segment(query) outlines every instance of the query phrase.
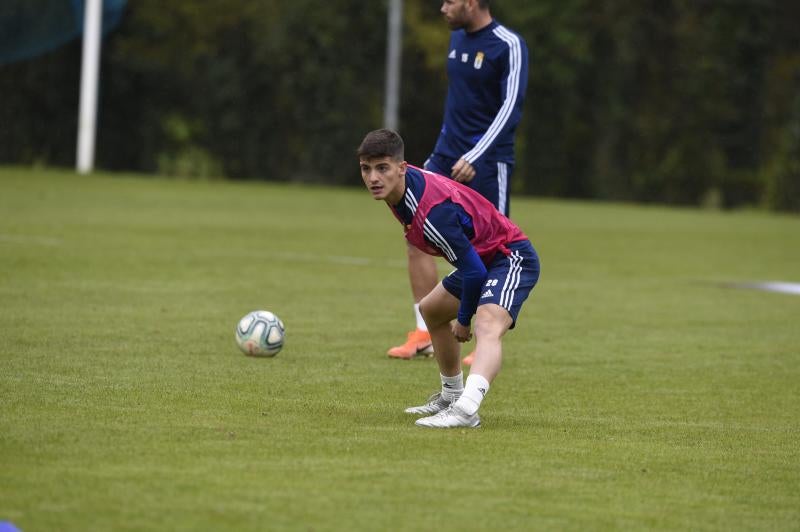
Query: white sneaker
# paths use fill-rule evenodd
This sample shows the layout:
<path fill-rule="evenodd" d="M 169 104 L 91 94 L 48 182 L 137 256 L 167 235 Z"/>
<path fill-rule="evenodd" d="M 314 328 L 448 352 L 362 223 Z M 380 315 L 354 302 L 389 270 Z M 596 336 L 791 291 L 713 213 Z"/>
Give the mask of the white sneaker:
<path fill-rule="evenodd" d="M 471 416 L 466 414 L 459 408 L 452 404 L 451 406 L 434 415 L 418 419 L 415 424 L 419 426 L 434 428 L 456 428 L 460 427 L 475 428 L 480 426 L 480 419 L 477 413 Z"/>
<path fill-rule="evenodd" d="M 429 416 L 440 412 L 446 409 L 461 396 L 460 394 L 449 399 L 443 398 L 441 392 L 438 392 L 430 396 L 426 404 L 405 409 L 405 413 L 419 415 L 425 415 Z"/>

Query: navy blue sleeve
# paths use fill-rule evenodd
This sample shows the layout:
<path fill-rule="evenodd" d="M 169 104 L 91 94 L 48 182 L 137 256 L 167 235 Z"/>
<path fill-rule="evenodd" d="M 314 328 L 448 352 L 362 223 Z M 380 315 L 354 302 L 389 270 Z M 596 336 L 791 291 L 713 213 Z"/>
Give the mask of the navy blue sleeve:
<path fill-rule="evenodd" d="M 509 46 L 502 56 L 503 65 L 501 82 L 504 92 L 504 97 L 502 105 L 488 129 L 479 142 L 469 151 L 461 157 L 474 166 L 479 159 L 492 149 L 499 139 L 508 138 L 509 133 L 515 129 L 521 119 L 522 114 L 523 102 L 528 80 L 528 52 L 526 44 L 519 36 L 503 29 L 500 34 L 500 38 Z"/>
<path fill-rule="evenodd" d="M 476 311 L 482 288 L 487 276 L 486 268 L 469 239 L 474 234 L 471 219 L 462 208 L 450 202 L 446 202 L 432 208 L 427 217 L 424 230 L 426 240 L 441 251 L 446 260 L 458 269 L 462 276 L 462 296 L 457 318 L 462 325 L 469 326 L 472 318 Z"/>

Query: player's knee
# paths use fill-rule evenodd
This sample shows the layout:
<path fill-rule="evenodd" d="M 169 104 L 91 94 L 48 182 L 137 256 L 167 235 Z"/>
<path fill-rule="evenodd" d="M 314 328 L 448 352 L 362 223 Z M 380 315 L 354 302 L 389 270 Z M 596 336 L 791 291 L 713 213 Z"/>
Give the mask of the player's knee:
<path fill-rule="evenodd" d="M 420 312 L 426 324 L 430 329 L 441 325 L 450 321 L 445 319 L 444 320 L 442 311 L 436 303 L 434 299 L 427 297 L 420 301 L 419 308 Z"/>
<path fill-rule="evenodd" d="M 488 319 L 482 319 L 476 318 L 474 325 L 474 334 L 476 338 L 487 339 L 499 339 L 502 335 L 501 328 L 496 320 Z"/>
<path fill-rule="evenodd" d="M 474 333 L 477 338 L 494 339 L 499 339 L 507 331 L 511 324 L 511 318 L 505 310 L 501 306 L 493 309 L 488 306 L 480 306 L 476 314 L 474 326 Z"/>
<path fill-rule="evenodd" d="M 419 309 L 420 313 L 425 321 L 427 325 L 431 326 L 433 317 L 433 306 L 430 299 L 426 297 L 421 300 L 419 304 Z"/>

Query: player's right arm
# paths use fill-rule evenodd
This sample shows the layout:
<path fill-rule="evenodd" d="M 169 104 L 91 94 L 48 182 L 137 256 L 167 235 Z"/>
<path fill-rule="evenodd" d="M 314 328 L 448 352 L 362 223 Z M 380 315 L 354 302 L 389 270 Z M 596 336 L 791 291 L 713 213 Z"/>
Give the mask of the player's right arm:
<path fill-rule="evenodd" d="M 451 177 L 456 181 L 462 183 L 468 183 L 476 176 L 476 172 L 473 166 L 463 158 L 460 158 L 454 165 L 451 170 Z"/>
<path fill-rule="evenodd" d="M 507 44 L 508 48 L 502 56 L 503 62 L 502 76 L 500 81 L 504 91 L 503 103 L 488 128 L 474 147 L 462 156 L 453 168 L 452 178 L 456 179 L 456 167 L 459 166 L 459 175 L 464 176 L 473 168 L 486 154 L 491 152 L 498 139 L 503 138 L 509 131 L 517 126 L 522 116 L 522 110 L 528 75 L 528 51 L 525 42 L 517 35 L 510 32 L 500 25 L 496 31 L 499 38 Z"/>

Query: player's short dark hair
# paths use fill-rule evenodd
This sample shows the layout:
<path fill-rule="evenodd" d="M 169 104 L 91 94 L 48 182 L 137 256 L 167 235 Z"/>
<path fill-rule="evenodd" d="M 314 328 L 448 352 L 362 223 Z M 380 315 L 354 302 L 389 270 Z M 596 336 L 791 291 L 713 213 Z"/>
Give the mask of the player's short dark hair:
<path fill-rule="evenodd" d="M 489 8 L 490 0 L 478 0 L 478 4 L 481 9 L 487 9 Z"/>
<path fill-rule="evenodd" d="M 404 142 L 400 135 L 395 131 L 388 129 L 379 129 L 370 132 L 366 135 L 358 149 L 357 154 L 359 158 L 370 159 L 384 157 L 390 157 L 395 160 L 400 161 L 404 160 Z"/>

